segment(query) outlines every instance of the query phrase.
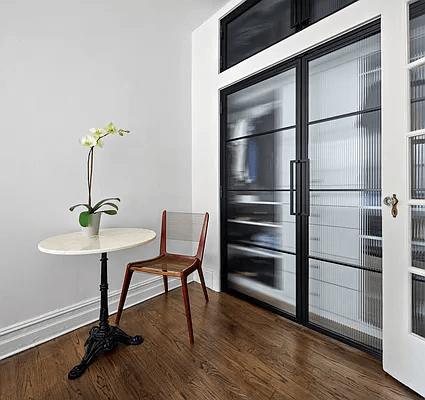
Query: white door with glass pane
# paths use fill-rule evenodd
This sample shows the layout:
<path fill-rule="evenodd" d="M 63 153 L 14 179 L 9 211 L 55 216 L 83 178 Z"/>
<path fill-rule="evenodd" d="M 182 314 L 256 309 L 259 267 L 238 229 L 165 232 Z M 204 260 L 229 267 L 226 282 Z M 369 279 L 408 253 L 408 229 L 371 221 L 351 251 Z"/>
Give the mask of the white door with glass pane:
<path fill-rule="evenodd" d="M 409 387 L 425 396 L 425 1 L 392 0 L 382 17 L 382 75 L 383 171 L 382 197 L 388 196 L 388 206 L 383 206 L 383 297 L 384 301 L 383 314 L 383 369 Z M 395 202 L 396 197 L 398 215 L 393 215 L 391 203 Z"/>

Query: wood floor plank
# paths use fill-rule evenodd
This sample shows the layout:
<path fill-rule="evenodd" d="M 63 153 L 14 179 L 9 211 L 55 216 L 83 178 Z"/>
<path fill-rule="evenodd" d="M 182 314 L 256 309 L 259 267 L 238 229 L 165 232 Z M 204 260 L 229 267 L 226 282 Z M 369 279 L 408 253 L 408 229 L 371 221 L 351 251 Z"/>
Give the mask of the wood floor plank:
<path fill-rule="evenodd" d="M 0 361 L 0 400 L 88 399 L 217 400 L 237 399 L 256 400 L 321 400 L 346 399 L 377 400 L 419 399 L 422 398 L 385 373 L 380 362 L 369 355 L 292 322 L 275 314 L 227 294 L 209 291 L 210 302 L 206 303 L 200 285 L 191 283 L 189 289 L 195 344 L 190 346 L 182 295 L 180 288 L 123 311 L 120 327 L 130 335 L 142 334 L 145 342 L 136 346 L 119 345 L 111 352 L 97 356 L 95 361 L 81 377 L 70 382 L 66 376 L 73 366 L 79 363 L 84 353 L 84 344 L 90 325 L 4 360 Z"/>

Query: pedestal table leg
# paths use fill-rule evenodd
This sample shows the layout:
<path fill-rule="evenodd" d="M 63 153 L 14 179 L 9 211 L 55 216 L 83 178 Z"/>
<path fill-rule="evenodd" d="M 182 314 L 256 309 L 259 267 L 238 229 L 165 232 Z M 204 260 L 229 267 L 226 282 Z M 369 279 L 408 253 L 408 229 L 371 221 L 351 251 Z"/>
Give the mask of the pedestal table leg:
<path fill-rule="evenodd" d="M 68 379 L 75 379 L 81 376 L 85 371 L 96 355 L 101 352 L 110 352 L 119 342 L 128 345 L 137 345 L 143 342 L 143 337 L 138 335 L 133 337 L 128 335 L 116 326 L 110 326 L 108 320 L 109 316 L 108 311 L 108 292 L 107 269 L 107 253 L 102 253 L 101 260 L 101 279 L 100 290 L 101 294 L 100 311 L 99 326 L 95 326 L 90 329 L 89 336 L 85 343 L 86 351 L 79 365 L 75 366 L 68 374 Z"/>

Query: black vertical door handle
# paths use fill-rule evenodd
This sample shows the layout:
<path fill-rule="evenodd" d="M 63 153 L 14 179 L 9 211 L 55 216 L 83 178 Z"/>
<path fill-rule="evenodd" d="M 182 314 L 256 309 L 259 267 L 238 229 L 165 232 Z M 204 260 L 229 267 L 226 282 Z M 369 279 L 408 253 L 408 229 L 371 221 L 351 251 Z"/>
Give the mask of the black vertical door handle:
<path fill-rule="evenodd" d="M 289 198 L 290 206 L 290 215 L 297 215 L 296 211 L 293 210 L 294 206 L 294 164 L 296 168 L 297 162 L 297 160 L 291 160 L 290 163 L 290 200 Z"/>

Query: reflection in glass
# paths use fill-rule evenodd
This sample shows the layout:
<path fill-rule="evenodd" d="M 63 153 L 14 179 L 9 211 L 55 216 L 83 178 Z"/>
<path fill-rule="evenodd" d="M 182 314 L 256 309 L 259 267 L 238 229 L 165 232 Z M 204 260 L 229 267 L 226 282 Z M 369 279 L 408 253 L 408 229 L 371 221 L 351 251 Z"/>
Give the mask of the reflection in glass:
<path fill-rule="evenodd" d="M 422 66 L 410 71 L 411 98 L 411 131 L 413 131 L 425 128 L 425 66 Z"/>
<path fill-rule="evenodd" d="M 411 236 L 412 244 L 411 248 L 412 256 L 412 266 L 418 268 L 425 269 L 425 206 L 411 206 Z"/>
<path fill-rule="evenodd" d="M 425 277 L 416 274 L 412 274 L 412 332 L 421 336 L 425 338 Z"/>
<path fill-rule="evenodd" d="M 418 59 L 424 57 L 425 53 L 425 14 L 424 9 L 425 1 L 420 0 L 409 5 L 410 31 L 410 62 L 416 61 Z"/>
<path fill-rule="evenodd" d="M 259 248 L 255 246 L 244 246 L 236 244 L 229 244 L 227 249 L 228 257 L 228 283 L 229 287 L 276 307 L 291 314 L 295 314 L 295 255 L 276 252 Z"/>
<path fill-rule="evenodd" d="M 291 0 L 262 0 L 238 17 L 227 24 L 227 41 L 226 68 L 228 68 L 294 33 L 296 28 L 291 28 Z"/>
<path fill-rule="evenodd" d="M 411 168 L 411 198 L 416 199 L 424 199 L 425 197 L 425 135 L 418 135 L 410 138 L 410 146 Z"/>
<path fill-rule="evenodd" d="M 381 75 L 380 35 L 378 34 L 350 45 L 309 62 L 309 122 L 345 114 L 380 107 L 381 101 L 381 91 L 380 87 Z"/>

